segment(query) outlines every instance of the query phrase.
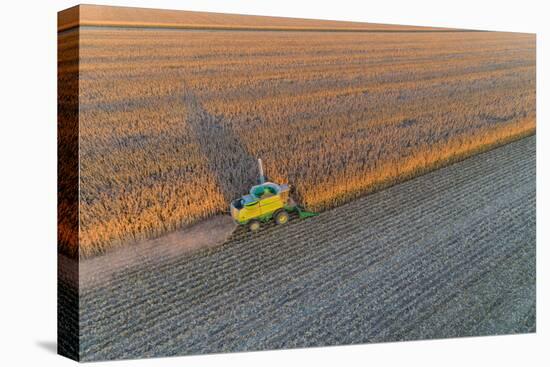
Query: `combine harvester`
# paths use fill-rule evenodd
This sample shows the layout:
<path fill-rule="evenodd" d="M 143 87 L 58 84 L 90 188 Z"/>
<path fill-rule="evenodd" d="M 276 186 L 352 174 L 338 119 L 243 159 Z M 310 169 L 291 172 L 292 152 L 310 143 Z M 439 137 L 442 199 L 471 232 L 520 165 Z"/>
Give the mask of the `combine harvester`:
<path fill-rule="evenodd" d="M 274 218 L 276 223 L 280 225 L 288 222 L 290 213 L 297 212 L 300 218 L 305 218 L 319 215 L 316 213 L 305 211 L 303 208 L 296 204 L 290 196 L 290 187 L 286 184 L 281 185 L 266 181 L 263 171 L 262 161 L 258 158 L 259 171 L 260 173 L 259 184 L 252 187 L 249 193 L 232 201 L 230 205 L 231 216 L 238 225 L 247 225 L 252 232 L 258 231 L 263 223 L 267 222 Z"/>

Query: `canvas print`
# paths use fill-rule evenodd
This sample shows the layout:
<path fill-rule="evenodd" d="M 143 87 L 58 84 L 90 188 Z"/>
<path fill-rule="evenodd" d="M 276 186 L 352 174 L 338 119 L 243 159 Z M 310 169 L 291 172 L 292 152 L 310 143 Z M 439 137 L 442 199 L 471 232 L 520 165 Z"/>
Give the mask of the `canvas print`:
<path fill-rule="evenodd" d="M 536 332 L 535 283 L 536 38 L 534 34 L 135 8 L 82 5 L 58 12 L 58 349 L 62 356 L 87 361 L 266 350 Z"/>

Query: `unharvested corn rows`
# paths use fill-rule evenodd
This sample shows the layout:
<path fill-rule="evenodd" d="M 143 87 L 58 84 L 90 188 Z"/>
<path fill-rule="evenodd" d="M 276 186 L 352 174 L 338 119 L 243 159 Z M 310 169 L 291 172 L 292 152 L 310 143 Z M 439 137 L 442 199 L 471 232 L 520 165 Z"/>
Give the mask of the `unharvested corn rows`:
<path fill-rule="evenodd" d="M 81 29 L 80 44 L 80 256 L 88 256 L 118 244 L 160 235 L 227 210 L 229 200 L 246 192 L 256 178 L 255 158 L 262 157 L 270 180 L 293 184 L 295 198 L 312 210 L 322 210 L 493 146 L 535 132 L 535 39 L 533 35 L 487 32 L 415 33 L 227 32 Z"/>

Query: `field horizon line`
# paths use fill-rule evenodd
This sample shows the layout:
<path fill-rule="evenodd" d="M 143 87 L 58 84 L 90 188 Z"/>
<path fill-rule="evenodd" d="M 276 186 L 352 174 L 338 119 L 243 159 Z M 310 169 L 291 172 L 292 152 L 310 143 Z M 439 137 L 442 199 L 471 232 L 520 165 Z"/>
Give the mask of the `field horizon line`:
<path fill-rule="evenodd" d="M 263 27 L 259 26 L 230 26 L 179 24 L 145 23 L 111 22 L 112 23 L 98 22 L 75 21 L 58 27 L 58 34 L 72 31 L 80 28 L 95 29 L 93 28 L 120 29 L 162 30 L 199 31 L 230 31 L 253 32 L 292 32 L 355 33 L 453 33 L 495 32 L 490 30 L 450 29 L 372 29 L 350 28 L 310 27 L 299 27 L 267 26 Z"/>

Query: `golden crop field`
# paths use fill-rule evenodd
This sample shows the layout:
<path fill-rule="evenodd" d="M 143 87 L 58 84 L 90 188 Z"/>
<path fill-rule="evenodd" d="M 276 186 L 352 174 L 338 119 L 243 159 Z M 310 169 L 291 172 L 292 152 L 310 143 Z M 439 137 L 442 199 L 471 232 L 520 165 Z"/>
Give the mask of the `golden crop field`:
<path fill-rule="evenodd" d="M 413 26 L 342 21 L 263 16 L 191 11 L 142 8 L 82 4 L 59 13 L 58 20 L 58 30 L 62 31 L 77 26 L 109 26 L 132 27 L 176 28 L 187 29 L 218 29 L 279 30 L 319 30 L 344 31 L 369 30 L 384 31 L 407 30 L 441 30 L 447 28 L 441 28 Z"/>
<path fill-rule="evenodd" d="M 120 244 L 163 234 L 227 210 L 230 200 L 247 192 L 257 177 L 256 158 L 262 157 L 269 180 L 294 186 L 294 197 L 311 210 L 323 210 L 502 143 L 535 133 L 535 35 L 491 32 L 322 32 L 138 29 L 84 27 L 79 30 L 80 222 L 80 256 L 88 256 Z"/>

